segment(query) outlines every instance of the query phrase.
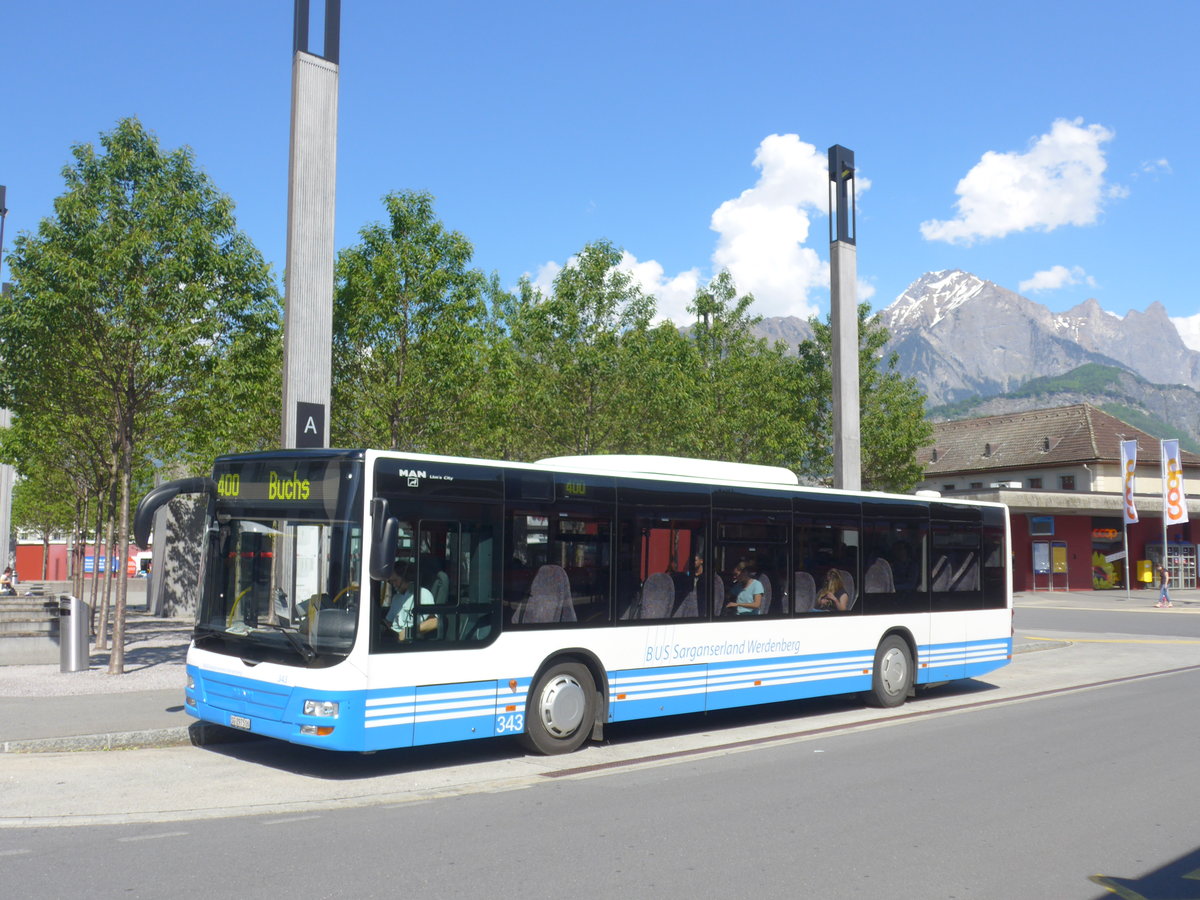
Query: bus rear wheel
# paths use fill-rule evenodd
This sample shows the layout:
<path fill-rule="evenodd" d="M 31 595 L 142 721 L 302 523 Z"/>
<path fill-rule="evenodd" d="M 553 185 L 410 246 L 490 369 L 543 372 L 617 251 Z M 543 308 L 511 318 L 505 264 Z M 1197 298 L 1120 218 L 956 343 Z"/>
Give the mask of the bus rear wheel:
<path fill-rule="evenodd" d="M 871 691 L 865 695 L 866 702 L 873 706 L 886 708 L 897 707 L 904 703 L 913 686 L 913 665 L 909 646 L 903 638 L 895 634 L 884 637 L 877 649 L 874 660 Z"/>
<path fill-rule="evenodd" d="M 586 666 L 574 662 L 554 664 L 538 680 L 528 698 L 525 721 L 526 731 L 521 736 L 523 745 L 531 751 L 547 755 L 566 753 L 576 750 L 588 737 L 594 724 L 596 703 L 594 680 Z"/>

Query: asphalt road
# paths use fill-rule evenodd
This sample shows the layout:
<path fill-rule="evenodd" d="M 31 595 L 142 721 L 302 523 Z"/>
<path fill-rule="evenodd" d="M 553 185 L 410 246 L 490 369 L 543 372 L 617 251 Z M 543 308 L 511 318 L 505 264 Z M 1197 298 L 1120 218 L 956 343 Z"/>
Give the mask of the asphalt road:
<path fill-rule="evenodd" d="M 1072 635 L 1120 634 L 1200 639 L 1200 614 L 1175 610 L 1160 610 L 1145 605 L 1126 611 L 1088 610 L 1051 608 L 1017 608 L 1014 622 L 1019 633 L 1032 635 L 1044 632 Z"/>
<path fill-rule="evenodd" d="M 148 897 L 171 896 L 310 897 L 682 898 L 735 896 L 849 898 L 1094 898 L 1108 895 L 1099 878 L 1139 892 L 1121 896 L 1191 896 L 1170 891 L 1190 884 L 1182 876 L 1200 868 L 1194 808 L 1200 717 L 1178 715 L 1180 701 L 1200 691 L 1200 672 L 1192 671 L 945 716 L 931 717 L 666 765 L 637 767 L 603 776 L 545 781 L 521 790 L 469 794 L 425 803 L 184 823 L 26 831 L 3 851 L 6 883 L 25 897 Z"/>
<path fill-rule="evenodd" d="M 595 769 L 548 768 L 535 777 L 484 780 L 454 788 L 452 769 L 474 754 L 479 765 L 511 766 L 508 747 L 427 749 L 343 760 L 281 745 L 110 754 L 143 760 L 144 777 L 185 782 L 181 760 L 207 781 L 208 793 L 231 807 L 286 773 L 298 799 L 312 781 L 364 796 L 352 805 L 298 803 L 283 813 L 66 828 L 0 830 L 0 866 L 21 897 L 279 896 L 294 893 L 309 897 L 652 897 L 991 898 L 1187 897 L 1200 869 L 1195 803 L 1200 776 L 1200 721 L 1193 702 L 1200 687 L 1200 647 L 1174 631 L 1187 616 L 1141 616 L 1158 631 L 1136 631 L 1135 614 L 1074 611 L 1067 622 L 1047 620 L 1084 638 L 1070 647 L 1025 655 L 985 680 L 942 689 L 904 707 L 901 715 L 867 721 L 845 700 L 764 710 L 702 724 L 713 753 L 670 752 L 679 722 L 619 733 L 614 742 L 624 759 Z M 442 782 L 444 790 L 372 803 L 409 777 Z M 1033 627 L 1047 610 L 1020 611 L 1018 627 Z M 745 737 L 776 725 L 776 740 Z"/>

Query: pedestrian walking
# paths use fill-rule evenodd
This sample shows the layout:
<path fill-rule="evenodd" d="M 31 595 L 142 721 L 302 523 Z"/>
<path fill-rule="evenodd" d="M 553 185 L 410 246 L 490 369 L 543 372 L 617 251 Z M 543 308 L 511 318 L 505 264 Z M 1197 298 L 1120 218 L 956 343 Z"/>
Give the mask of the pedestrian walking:
<path fill-rule="evenodd" d="M 1160 581 L 1160 596 L 1156 606 L 1159 608 L 1171 608 L 1172 604 L 1168 589 L 1170 581 L 1170 575 L 1163 565 L 1159 565 L 1158 570 Z"/>

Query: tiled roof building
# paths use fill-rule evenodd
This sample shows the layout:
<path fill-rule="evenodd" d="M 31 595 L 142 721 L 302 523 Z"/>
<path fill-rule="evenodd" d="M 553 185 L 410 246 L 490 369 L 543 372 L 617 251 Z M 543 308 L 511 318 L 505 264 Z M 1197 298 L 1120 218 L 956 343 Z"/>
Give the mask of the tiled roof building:
<path fill-rule="evenodd" d="M 1071 406 L 936 424 L 934 445 L 923 450 L 919 457 L 926 465 L 927 480 L 932 481 L 945 475 L 1004 473 L 1105 463 L 1119 465 L 1121 440 L 1139 440 L 1139 456 L 1157 460 L 1159 441 L 1145 432 L 1086 403 Z M 1185 467 L 1200 467 L 1200 456 L 1184 451 L 1182 455 Z"/>
<path fill-rule="evenodd" d="M 1034 543 L 1053 545 L 1058 573 L 1057 587 L 1086 588 L 1109 586 L 1115 577 L 1123 585 L 1123 562 L 1111 558 L 1124 553 L 1123 493 L 1126 486 L 1120 464 L 1121 441 L 1138 441 L 1134 500 L 1141 521 L 1128 527 L 1130 559 L 1161 559 L 1163 507 L 1160 440 L 1086 403 L 1064 407 L 934 424 L 934 444 L 920 451 L 917 458 L 925 465 L 926 478 L 921 487 L 949 495 L 1008 503 L 1012 517 L 1015 588 L 1047 587 L 1048 578 L 1037 579 Z M 1176 586 L 1196 586 L 1196 544 L 1189 523 L 1170 529 L 1168 562 L 1175 562 Z M 1190 520 L 1200 519 L 1200 454 L 1180 452 Z"/>

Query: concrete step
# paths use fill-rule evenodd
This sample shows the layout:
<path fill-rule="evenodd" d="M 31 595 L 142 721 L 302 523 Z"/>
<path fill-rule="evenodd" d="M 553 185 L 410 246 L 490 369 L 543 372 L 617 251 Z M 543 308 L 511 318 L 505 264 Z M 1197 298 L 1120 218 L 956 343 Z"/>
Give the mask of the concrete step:
<path fill-rule="evenodd" d="M 0 636 L 31 635 L 57 635 L 59 631 L 59 622 L 56 620 L 0 620 Z"/>
<path fill-rule="evenodd" d="M 30 635 L 12 636 L 0 634 L 0 665 L 35 665 L 59 662 L 62 650 L 56 635 Z"/>

